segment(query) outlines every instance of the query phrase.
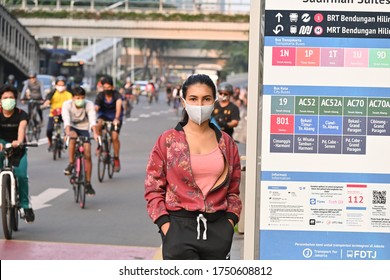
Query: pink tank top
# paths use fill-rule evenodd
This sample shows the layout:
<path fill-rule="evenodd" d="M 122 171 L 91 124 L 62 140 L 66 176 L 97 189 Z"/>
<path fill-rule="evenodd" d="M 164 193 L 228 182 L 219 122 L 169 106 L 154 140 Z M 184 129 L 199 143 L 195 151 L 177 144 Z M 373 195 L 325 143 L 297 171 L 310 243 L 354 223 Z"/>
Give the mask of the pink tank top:
<path fill-rule="evenodd" d="M 218 146 L 214 150 L 207 154 L 191 154 L 191 166 L 196 184 L 198 185 L 204 195 L 207 194 L 224 171 L 224 160 L 223 155 Z"/>

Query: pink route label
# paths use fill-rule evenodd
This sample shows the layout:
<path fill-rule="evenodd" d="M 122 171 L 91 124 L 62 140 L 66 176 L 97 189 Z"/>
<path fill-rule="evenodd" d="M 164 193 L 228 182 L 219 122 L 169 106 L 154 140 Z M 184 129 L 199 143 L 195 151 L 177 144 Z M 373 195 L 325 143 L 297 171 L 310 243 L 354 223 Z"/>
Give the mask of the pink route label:
<path fill-rule="evenodd" d="M 320 48 L 298 48 L 297 51 L 297 60 L 296 65 L 299 66 L 320 66 Z"/>
<path fill-rule="evenodd" d="M 346 48 L 345 51 L 345 66 L 348 67 L 368 67 L 369 59 L 369 51 L 368 49 L 350 48 Z"/>
<path fill-rule="evenodd" d="M 271 133 L 276 134 L 293 134 L 294 130 L 294 116 L 292 115 L 271 115 L 271 120 L 270 129 Z"/>
<path fill-rule="evenodd" d="M 296 50 L 296 48 L 277 47 L 273 47 L 272 50 L 272 65 L 281 66 L 295 66 Z"/>
<path fill-rule="evenodd" d="M 344 65 L 344 49 L 340 48 L 321 48 L 321 66 L 328 67 L 343 67 Z"/>

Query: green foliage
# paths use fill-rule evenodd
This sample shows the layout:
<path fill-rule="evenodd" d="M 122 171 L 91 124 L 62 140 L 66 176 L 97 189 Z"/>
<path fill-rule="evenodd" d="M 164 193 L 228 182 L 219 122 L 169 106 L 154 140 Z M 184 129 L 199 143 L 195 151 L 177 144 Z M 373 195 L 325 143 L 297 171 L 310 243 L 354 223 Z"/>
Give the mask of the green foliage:
<path fill-rule="evenodd" d="M 32 10 L 14 9 L 10 11 L 16 18 L 63 18 L 105 20 L 133 20 L 138 21 L 142 20 L 159 21 L 187 21 L 192 22 L 196 21 L 205 22 L 249 22 L 249 15 L 236 15 L 214 14 L 195 14 L 173 13 L 166 13 L 152 12 L 148 13 L 134 12 L 127 12 L 105 11 L 98 12 L 84 11 L 73 11 L 63 10 L 59 11 L 53 10 Z"/>
<path fill-rule="evenodd" d="M 232 72 L 238 73 L 243 72 L 248 72 L 248 66 L 249 46 L 248 42 L 228 41 L 218 41 L 214 42 L 206 41 L 202 48 L 205 49 L 216 49 L 220 50 L 220 57 L 227 57 L 227 62 L 224 68 L 221 73 L 222 79 Z"/>

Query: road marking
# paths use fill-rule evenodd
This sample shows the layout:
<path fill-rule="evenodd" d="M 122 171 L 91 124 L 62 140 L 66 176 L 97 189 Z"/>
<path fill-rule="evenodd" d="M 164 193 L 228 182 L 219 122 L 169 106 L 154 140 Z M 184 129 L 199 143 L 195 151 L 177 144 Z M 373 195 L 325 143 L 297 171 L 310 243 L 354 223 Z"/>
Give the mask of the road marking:
<path fill-rule="evenodd" d="M 151 116 L 148 114 L 140 114 L 139 117 L 142 118 L 148 118 Z"/>
<path fill-rule="evenodd" d="M 139 118 L 127 118 L 126 121 L 128 121 L 135 122 L 139 120 Z"/>
<path fill-rule="evenodd" d="M 46 138 L 41 138 L 40 140 L 39 138 L 38 145 L 48 144 L 46 143 L 48 143 L 48 139 Z"/>
<path fill-rule="evenodd" d="M 43 208 L 49 207 L 52 205 L 50 204 L 45 204 L 50 201 L 54 199 L 64 193 L 68 191 L 69 191 L 69 189 L 59 188 L 49 188 L 36 196 L 32 196 L 31 198 L 31 202 L 33 206 L 33 209 L 36 210 Z"/>

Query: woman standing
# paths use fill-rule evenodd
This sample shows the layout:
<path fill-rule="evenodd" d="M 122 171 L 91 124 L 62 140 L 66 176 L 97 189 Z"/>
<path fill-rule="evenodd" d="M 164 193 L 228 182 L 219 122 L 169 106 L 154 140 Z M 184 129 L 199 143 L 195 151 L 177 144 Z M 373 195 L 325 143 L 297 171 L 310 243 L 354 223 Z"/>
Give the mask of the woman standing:
<path fill-rule="evenodd" d="M 234 230 L 234 226 L 239 220 L 242 205 L 239 196 L 240 172 L 240 160 L 237 147 L 232 138 L 227 134 L 222 132 L 209 122 L 216 98 L 216 87 L 208 75 L 199 74 L 190 76 L 184 83 L 182 87 L 182 102 L 185 109 L 183 119 L 175 128 L 165 131 L 158 139 L 151 153 L 147 167 L 145 183 L 145 196 L 149 215 L 155 224 L 159 227 L 163 243 L 163 259 L 229 259 Z"/>

